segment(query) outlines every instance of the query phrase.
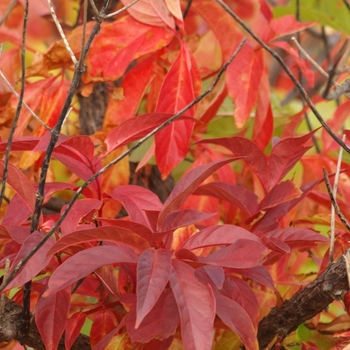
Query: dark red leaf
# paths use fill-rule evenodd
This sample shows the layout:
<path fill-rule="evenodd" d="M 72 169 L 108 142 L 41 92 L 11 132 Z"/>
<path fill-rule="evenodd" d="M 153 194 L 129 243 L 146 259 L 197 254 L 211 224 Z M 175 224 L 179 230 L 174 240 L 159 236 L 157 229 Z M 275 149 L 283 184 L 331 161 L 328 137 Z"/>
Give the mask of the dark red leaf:
<path fill-rule="evenodd" d="M 215 301 L 211 287 L 199 282 L 194 273 L 194 269 L 182 261 L 177 260 L 173 260 L 173 270 L 170 278 L 170 282 L 179 310 L 181 322 L 181 334 L 184 347 L 191 350 L 210 350 L 212 347 L 212 338 L 213 326 L 215 315 Z"/>
<path fill-rule="evenodd" d="M 58 292 L 47 297 L 40 297 L 36 305 L 35 318 L 36 324 L 41 335 L 41 337 L 45 345 L 45 349 L 50 350 L 56 350 L 61 337 L 66 327 L 66 326 L 70 304 L 71 295 L 70 290 L 66 288 L 59 291 Z"/>
<path fill-rule="evenodd" d="M 259 207 L 261 211 L 265 211 L 278 205 L 292 200 L 301 196 L 303 192 L 298 188 L 297 188 L 293 182 L 289 180 L 286 180 L 276 185 L 271 189 L 260 203 Z"/>
<path fill-rule="evenodd" d="M 165 113 L 151 113 L 139 115 L 127 120 L 123 123 L 110 132 L 106 138 L 105 142 L 107 146 L 107 151 L 110 152 L 116 148 L 128 144 L 141 138 L 145 136 L 152 131 L 157 127 L 169 119 L 173 116 L 173 114 Z M 178 119 L 194 122 L 195 120 L 186 116 Z"/>
<path fill-rule="evenodd" d="M 251 241 L 251 243 L 257 243 L 261 244 L 260 240 L 257 236 L 246 230 L 240 227 L 227 224 L 222 225 L 214 226 L 202 230 L 192 236 L 185 242 L 181 248 L 187 249 L 191 250 L 204 247 L 219 245 L 227 245 L 235 243 L 238 240 L 242 239 Z"/>
<path fill-rule="evenodd" d="M 182 177 L 176 185 L 164 204 L 164 207 L 159 215 L 158 222 L 158 230 L 162 232 L 165 219 L 169 214 L 175 211 L 180 209 L 190 194 L 192 194 L 197 187 L 208 177 L 222 166 L 239 158 L 232 158 L 228 159 L 215 161 L 205 165 L 199 166 L 191 170 Z"/>
<path fill-rule="evenodd" d="M 78 245 L 82 243 L 90 242 L 103 241 L 108 241 L 118 243 L 122 243 L 140 251 L 144 250 L 150 247 L 149 243 L 143 238 L 136 233 L 130 230 L 118 227 L 102 227 L 98 228 L 84 230 L 80 230 L 76 231 L 64 236 L 56 243 L 52 247 L 48 253 L 48 256 L 51 256 L 62 250 L 73 245 Z"/>
<path fill-rule="evenodd" d="M 85 198 L 79 200 L 75 202 L 61 225 L 61 229 L 64 236 L 76 230 L 83 217 L 88 214 L 92 211 L 101 207 L 102 202 L 96 199 L 89 198 Z M 64 210 L 66 206 L 62 207 L 62 211 Z"/>
<path fill-rule="evenodd" d="M 121 202 L 128 213 L 131 220 L 152 229 L 147 217 L 145 210 L 160 211 L 163 205 L 157 195 L 147 189 L 138 186 L 130 185 L 125 186 L 120 186 L 114 189 L 110 194 L 111 197 Z"/>
<path fill-rule="evenodd" d="M 8 165 L 8 173 L 7 182 L 16 192 L 27 206 L 32 213 L 34 208 L 36 198 L 35 195 L 35 191 L 32 185 L 29 181 L 19 169 L 12 164 L 10 162 Z M 0 176 L 2 177 L 4 169 L 4 161 L 0 159 Z"/>
<path fill-rule="evenodd" d="M 164 222 L 163 229 L 165 231 L 175 230 L 180 227 L 184 227 L 200 221 L 205 220 L 212 217 L 216 215 L 216 213 L 203 213 L 199 211 L 195 210 L 188 210 L 184 209 L 182 210 L 178 210 L 171 213 L 167 216 Z"/>
<path fill-rule="evenodd" d="M 35 253 L 28 263 L 26 265 L 24 269 L 23 267 L 12 281 L 6 288 L 6 290 L 10 289 L 16 286 L 22 286 L 27 282 L 31 280 L 42 270 L 48 265 L 50 258 L 46 257 L 48 251 L 54 243 L 54 241 L 51 237 L 40 249 L 39 251 Z M 13 270 L 20 261 L 27 256 L 38 243 L 42 240 L 45 235 L 45 232 L 41 232 L 35 231 L 24 241 L 22 246 L 16 257 L 12 263 L 11 270 Z"/>
<path fill-rule="evenodd" d="M 86 314 L 82 312 L 78 312 L 74 313 L 67 321 L 65 333 L 65 347 L 66 349 L 70 349 L 76 339 L 80 334 L 81 329 L 84 324 L 86 318 Z"/>
<path fill-rule="evenodd" d="M 99 246 L 80 251 L 60 265 L 53 273 L 49 281 L 47 291 L 43 294 L 46 296 L 51 295 L 75 282 L 81 278 L 84 277 L 92 272 L 96 269 L 104 265 L 124 262 L 125 263 L 137 263 L 139 256 L 135 253 L 133 249 L 125 245 L 121 244 L 117 246 Z M 76 269 L 78 265 L 80 269 Z"/>
<path fill-rule="evenodd" d="M 156 250 L 152 249 L 147 249 L 141 254 L 137 267 L 137 287 L 136 291 L 137 297 L 137 312 L 135 328 L 137 329 L 145 317 L 152 309 L 158 300 L 170 278 L 171 270 L 171 266 L 172 252 L 161 249 Z"/>
<path fill-rule="evenodd" d="M 258 210 L 258 198 L 256 194 L 243 187 L 229 184 L 221 182 L 212 182 L 208 184 L 202 185 L 196 189 L 192 194 L 197 195 L 211 196 L 223 200 L 227 201 L 235 205 L 239 208 L 246 212 L 247 214 L 252 215 Z"/>
<path fill-rule="evenodd" d="M 268 171 L 268 162 L 264 154 L 253 142 L 248 139 L 241 137 L 234 137 L 230 138 L 226 138 L 203 140 L 199 142 L 217 144 L 223 146 L 228 149 L 236 156 L 241 157 L 257 176 L 264 187 L 267 191 L 270 180 L 270 175 Z"/>
<path fill-rule="evenodd" d="M 102 308 L 104 309 L 98 311 L 94 316 L 94 318 L 90 333 L 90 342 L 93 347 L 106 337 L 110 332 L 114 330 L 118 322 L 118 321 L 112 309 L 106 308 Z"/>
<path fill-rule="evenodd" d="M 271 175 L 270 188 L 274 187 L 278 183 L 279 183 L 288 172 L 297 162 L 303 155 L 307 150 L 311 148 L 310 146 L 304 146 L 305 143 L 310 140 L 312 136 L 316 131 L 316 130 L 307 134 L 298 138 L 287 138 L 280 141 L 273 147 L 269 160 Z"/>
<path fill-rule="evenodd" d="M 216 301 L 216 312 L 220 319 L 236 333 L 240 338 L 247 349 L 255 350 L 259 349 L 257 338 L 257 332 L 253 324 L 251 319 L 246 311 L 240 304 L 233 300 L 223 295 L 214 289 L 214 293 Z"/>
<path fill-rule="evenodd" d="M 235 243 L 227 247 L 221 248 L 204 258 L 200 258 L 200 262 L 213 265 L 238 269 L 243 268 L 250 268 L 261 265 L 261 260 L 266 249 L 262 244 L 255 241 L 250 240 L 246 239 L 238 239 Z"/>
<path fill-rule="evenodd" d="M 303 248 L 312 246 L 316 242 L 327 242 L 330 240 L 324 236 L 319 233 L 305 228 L 289 227 L 290 228 L 278 229 L 268 232 L 265 234 L 268 238 L 273 239 L 277 239 L 288 244 L 289 247 L 293 249 Z"/>
<path fill-rule="evenodd" d="M 175 333 L 180 321 L 179 313 L 177 305 L 175 301 L 173 293 L 168 291 L 164 291 L 153 308 L 145 317 L 137 329 L 135 329 L 136 317 L 136 307 L 133 307 L 130 311 L 127 317 L 126 326 L 128 333 L 132 341 L 141 342 L 148 342 L 156 337 L 163 339 L 167 338 Z"/>

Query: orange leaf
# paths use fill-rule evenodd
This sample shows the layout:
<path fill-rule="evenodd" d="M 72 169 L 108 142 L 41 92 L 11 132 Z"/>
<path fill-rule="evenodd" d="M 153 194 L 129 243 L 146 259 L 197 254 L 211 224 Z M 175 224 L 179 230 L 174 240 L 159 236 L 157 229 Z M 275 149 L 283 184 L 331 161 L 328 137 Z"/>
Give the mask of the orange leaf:
<path fill-rule="evenodd" d="M 235 122 L 238 128 L 242 128 L 249 117 L 252 110 L 258 100 L 259 92 L 259 88 L 264 69 L 263 56 L 262 50 L 256 50 L 252 44 L 246 43 L 233 61 L 229 66 L 226 72 L 228 93 L 234 101 L 235 105 Z"/>

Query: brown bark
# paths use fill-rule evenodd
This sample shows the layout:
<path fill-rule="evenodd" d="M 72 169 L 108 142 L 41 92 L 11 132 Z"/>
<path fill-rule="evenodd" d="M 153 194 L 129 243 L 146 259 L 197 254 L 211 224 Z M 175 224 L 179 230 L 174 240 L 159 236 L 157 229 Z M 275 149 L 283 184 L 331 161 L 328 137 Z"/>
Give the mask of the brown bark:
<path fill-rule="evenodd" d="M 0 310 L 0 343 L 15 340 L 19 341 L 19 332 L 21 328 L 22 316 L 22 306 L 5 297 L 2 310 Z M 33 317 L 32 319 L 28 335 L 24 339 L 24 344 L 37 350 L 46 350 L 40 334 L 36 326 Z M 91 348 L 88 336 L 80 334 L 72 346 L 70 350 L 91 350 Z M 64 341 L 64 337 L 62 337 L 57 350 L 65 350 Z"/>
<path fill-rule="evenodd" d="M 343 257 L 336 262 L 332 264 L 314 281 L 290 299 L 284 302 L 281 308 L 273 308 L 269 314 L 259 324 L 258 333 L 259 349 L 265 349 L 274 340 L 275 336 L 280 336 L 282 339 L 297 328 L 301 324 L 315 316 L 329 305 L 332 301 L 337 299 L 349 290 L 345 261 Z M 21 324 L 21 319 L 22 307 L 18 304 L 6 298 L 4 300 L 4 312 L 0 312 L 0 342 L 8 342 L 12 340 L 20 340 L 18 335 Z M 34 321 L 32 319 L 30 330 L 28 335 L 24 340 L 26 345 L 38 350 L 46 350 Z M 74 350 L 90 350 L 89 337 L 81 334 L 77 339 L 71 349 Z M 58 350 L 64 350 L 64 338 L 62 338 Z"/>
<path fill-rule="evenodd" d="M 328 306 L 332 301 L 340 298 L 343 294 L 349 290 L 349 285 L 346 270 L 345 257 L 341 257 L 338 261 L 332 264 L 313 282 L 292 297 L 291 299 L 284 302 L 281 308 L 274 307 L 269 314 L 259 323 L 258 332 L 259 349 L 265 349 L 272 342 L 276 335 L 284 338 L 301 324 L 315 316 Z"/>

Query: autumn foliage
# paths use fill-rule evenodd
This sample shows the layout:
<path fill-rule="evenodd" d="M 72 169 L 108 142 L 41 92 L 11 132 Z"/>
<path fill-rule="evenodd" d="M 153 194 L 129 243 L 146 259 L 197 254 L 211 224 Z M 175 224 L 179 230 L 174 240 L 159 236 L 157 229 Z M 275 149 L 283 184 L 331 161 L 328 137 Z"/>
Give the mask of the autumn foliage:
<path fill-rule="evenodd" d="M 0 261 L 3 274 L 0 305 L 8 298 L 30 309 L 46 350 L 57 349 L 59 342 L 68 350 L 82 334 L 87 335 L 92 349 L 184 349 L 188 350 L 262 348 L 258 334 L 259 323 L 274 307 L 278 307 L 325 271 L 329 260 L 330 199 L 323 180 L 323 168 L 332 176 L 336 169 L 339 145 L 310 113 L 310 105 L 303 103 L 295 84 L 262 43 L 278 54 L 287 68 L 306 90 L 310 99 L 337 137 L 341 138 L 349 115 L 350 103 L 346 95 L 339 93 L 332 101 L 323 93 L 328 81 L 294 44 L 290 37 L 296 34 L 304 49 L 331 75 L 330 80 L 341 84 L 348 74 L 347 53 L 341 48 L 350 32 L 348 21 L 341 24 L 343 13 L 350 13 L 345 1 L 325 1 L 329 6 L 306 0 L 297 11 L 296 1 L 238 0 L 212 0 L 140 0 L 126 10 L 107 18 L 94 12 L 90 3 L 84 23 L 84 1 L 55 0 L 52 5 L 66 37 L 66 43 L 59 35 L 46 0 L 30 0 L 25 43 L 25 72 L 20 68 L 26 2 L 5 0 L 0 2 L 0 42 L 3 46 L 0 61 L 0 152 L 0 176 L 7 179 L 0 214 Z M 339 301 L 321 312 L 288 336 L 276 337 L 271 345 L 305 349 L 340 349 L 350 340 L 345 325 L 350 319 Z M 350 191 L 348 171 L 350 159 L 345 154 L 341 166 L 337 202 L 345 218 L 350 219 L 347 202 Z M 340 220 L 336 218 L 335 261 L 346 251 L 350 237 Z M 19 341 L 26 344 L 26 334 L 8 339 L 0 338 L 0 349 L 20 349 Z M 111 1 L 105 14 L 112 13 L 129 4 L 129 0 Z M 247 32 L 233 16 L 238 16 L 253 32 Z M 24 97 L 19 111 L 19 95 L 22 89 Z M 85 59 L 82 43 L 90 48 Z M 94 1 L 99 12 L 104 1 Z M 23 286 L 31 290 L 26 299 Z M 327 91 L 339 91 L 331 85 Z"/>

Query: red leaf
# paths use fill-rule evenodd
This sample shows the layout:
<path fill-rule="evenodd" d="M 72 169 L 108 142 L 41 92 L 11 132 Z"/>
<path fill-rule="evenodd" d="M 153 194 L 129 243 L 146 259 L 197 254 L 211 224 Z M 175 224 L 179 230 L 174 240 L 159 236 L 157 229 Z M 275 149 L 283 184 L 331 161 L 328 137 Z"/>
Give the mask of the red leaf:
<path fill-rule="evenodd" d="M 245 282 L 237 278 L 231 278 L 225 281 L 224 287 L 219 291 L 217 287 L 210 280 L 202 268 L 196 269 L 196 274 L 200 280 L 210 284 L 213 290 L 216 301 L 218 306 L 216 312 L 219 317 L 240 337 L 245 346 L 249 349 L 257 349 L 257 337 L 256 333 L 258 320 L 259 306 L 254 294 Z M 225 307 L 227 304 L 227 310 Z M 237 315 L 241 315 L 238 318 Z"/>
<path fill-rule="evenodd" d="M 231 275 L 229 275 L 225 282 L 223 289 L 223 292 L 227 292 L 230 297 L 237 302 L 243 307 L 250 317 L 253 326 L 255 330 L 258 328 L 258 322 L 259 318 L 260 306 L 254 293 L 246 281 Z"/>
<path fill-rule="evenodd" d="M 260 210 L 264 211 L 283 203 L 290 201 L 301 196 L 303 192 L 298 188 L 295 185 L 292 181 L 286 180 L 274 186 L 271 190 L 264 198 L 261 202 L 259 206 Z"/>
<path fill-rule="evenodd" d="M 95 219 L 97 220 L 108 225 L 118 227 L 132 231 L 142 237 L 146 239 L 152 246 L 153 242 L 152 231 L 148 228 L 147 227 L 142 225 L 135 222 L 128 221 L 117 219 L 113 219 L 101 218 L 99 217 Z"/>
<path fill-rule="evenodd" d="M 192 102 L 199 93 L 201 81 L 198 73 L 198 69 L 195 61 L 189 49 L 185 43 L 181 42 L 181 51 L 169 70 L 164 80 L 158 99 L 156 108 L 156 112 L 175 114 Z M 155 135 L 155 154 L 157 163 L 163 178 L 166 178 L 171 171 L 178 163 L 184 159 L 187 154 L 193 128 L 193 122 L 185 120 L 178 120 L 163 129 Z M 192 107 L 186 114 L 192 117 L 194 116 L 194 111 Z"/>
<path fill-rule="evenodd" d="M 271 277 L 271 276 L 264 266 L 255 266 L 255 267 L 247 269 L 240 269 L 236 271 L 243 276 L 247 277 L 258 282 L 267 287 L 275 291 L 274 283 Z"/>
<path fill-rule="evenodd" d="M 118 297 L 120 296 L 120 292 L 118 288 L 118 281 L 117 272 L 113 265 L 105 265 L 95 270 L 94 273 L 101 281 L 109 292 Z"/>
<path fill-rule="evenodd" d="M 102 310 L 98 311 L 96 315 L 94 316 L 94 320 L 91 328 L 90 337 L 90 341 L 92 348 L 110 333 L 110 332 L 114 330 L 118 322 L 117 318 L 112 310 L 107 308 L 103 308 Z"/>
<path fill-rule="evenodd" d="M 28 226 L 9 226 L 3 227 L 5 226 L 0 226 L 0 228 L 2 235 L 1 239 L 11 238 L 15 241 L 20 244 L 23 244 L 26 239 L 30 236 L 30 227 Z"/>
<path fill-rule="evenodd" d="M 48 251 L 54 243 L 54 241 L 51 237 L 33 256 L 23 269 L 22 268 L 5 290 L 8 290 L 14 287 L 23 285 L 27 282 L 31 280 L 42 270 L 48 265 L 50 259 L 46 257 Z M 45 236 L 45 232 L 35 231 L 24 241 L 22 246 L 11 265 L 11 270 L 13 270 L 19 262 L 29 254 L 32 250 L 41 240 Z"/>
<path fill-rule="evenodd" d="M 86 318 L 86 314 L 82 312 L 77 312 L 71 316 L 67 321 L 65 333 L 65 347 L 66 349 L 70 349 L 76 339 L 80 334 L 81 329 L 84 324 Z"/>
<path fill-rule="evenodd" d="M 259 346 L 257 340 L 257 333 L 255 328 L 248 314 L 244 308 L 240 304 L 233 300 L 223 295 L 214 289 L 214 293 L 216 301 L 216 312 L 220 319 L 236 333 L 240 338 L 247 349 L 254 350 L 258 350 Z"/>
<path fill-rule="evenodd" d="M 270 181 L 270 175 L 267 170 L 268 168 L 268 162 L 264 154 L 253 142 L 248 139 L 241 137 L 233 137 L 231 138 L 226 138 L 203 140 L 199 142 L 203 143 L 210 143 L 217 144 L 223 146 L 231 151 L 236 157 L 241 157 L 257 176 L 266 190 Z"/>
<path fill-rule="evenodd" d="M 112 81 L 116 80 L 122 76 L 131 62 L 135 59 L 143 55 L 159 50 L 167 45 L 173 39 L 174 33 L 164 28 L 146 25 L 135 20 L 128 15 L 110 23 L 102 23 L 99 39 L 94 41 L 90 49 L 86 62 L 87 68 L 87 72 L 83 77 L 84 83 L 95 81 Z M 118 37 L 118 46 L 115 41 Z"/>
<path fill-rule="evenodd" d="M 43 341 L 47 350 L 56 350 L 61 337 L 66 327 L 70 303 L 71 294 L 69 289 L 63 289 L 56 293 L 47 297 L 40 297 L 36 305 L 35 318 L 36 324 L 41 335 Z"/>
<path fill-rule="evenodd" d="M 135 222 L 143 225 L 152 229 L 147 216 L 144 210 L 156 211 L 160 211 L 163 206 L 158 196 L 149 190 L 139 186 L 129 185 L 124 186 L 120 186 L 114 189 L 110 194 L 111 197 L 121 202 L 125 208 L 129 215 L 131 220 Z"/>
<path fill-rule="evenodd" d="M 265 234 L 267 237 L 277 239 L 288 244 L 289 247 L 293 249 L 303 248 L 307 248 L 311 246 L 316 242 L 327 242 L 330 240 L 326 237 L 325 237 L 319 233 L 308 229 L 293 227 L 289 227 L 291 228 L 279 229 L 269 232 Z"/>
<path fill-rule="evenodd" d="M 164 204 L 164 207 L 159 215 L 158 222 L 158 228 L 161 232 L 166 216 L 175 211 L 180 209 L 190 194 L 208 177 L 222 166 L 239 158 L 231 158 L 229 159 L 215 161 L 205 165 L 199 166 L 191 170 L 182 177 L 176 185 Z"/>
<path fill-rule="evenodd" d="M 151 113 L 139 115 L 127 120 L 112 131 L 106 138 L 105 143 L 106 143 L 108 152 L 110 152 L 116 148 L 128 144 L 141 138 L 145 136 L 161 124 L 168 120 L 174 114 L 164 113 Z M 181 117 L 178 119 L 190 119 L 187 117 Z M 191 122 L 195 122 L 194 118 Z"/>
<path fill-rule="evenodd" d="M 235 205 L 250 215 L 253 215 L 258 209 L 258 198 L 256 194 L 243 187 L 229 184 L 221 182 L 211 182 L 211 183 L 203 185 L 197 188 L 192 194 L 197 195 L 211 196 L 223 200 L 227 201 Z"/>
<path fill-rule="evenodd" d="M 294 15 L 288 15 L 275 19 L 272 20 L 269 25 L 270 29 L 270 34 L 268 40 L 269 41 L 291 34 L 301 31 L 313 25 L 313 23 L 303 23 L 299 22 L 296 20 Z"/>
<path fill-rule="evenodd" d="M 75 202 L 70 210 L 67 215 L 67 216 L 61 225 L 61 229 L 64 236 L 76 230 L 81 220 L 84 216 L 88 214 L 92 211 L 100 208 L 102 202 L 96 199 L 85 198 L 79 200 Z M 66 205 L 62 208 L 62 212 L 65 209 Z"/>
<path fill-rule="evenodd" d="M 3 218 L 2 223 L 5 226 L 10 226 L 8 225 L 18 226 L 22 225 L 25 221 L 27 221 L 30 216 L 33 212 L 33 209 L 28 207 L 28 204 L 16 193 L 11 199 L 10 203 L 8 204 L 7 209 L 5 213 Z"/>
<path fill-rule="evenodd" d="M 51 295 L 75 282 L 81 278 L 84 277 L 103 265 L 118 263 L 137 263 L 139 256 L 135 253 L 133 249 L 125 245 L 121 244 L 117 246 L 99 246 L 87 249 L 79 252 L 74 255 L 61 264 L 53 273 L 48 283 L 48 288 L 44 295 L 46 296 Z M 78 265 L 80 269 L 76 269 Z"/>
<path fill-rule="evenodd" d="M 311 132 L 304 136 L 297 138 L 287 138 L 280 141 L 274 146 L 271 152 L 270 159 L 269 159 L 271 175 L 270 188 L 274 187 L 278 183 L 279 183 L 288 172 L 298 161 L 307 150 L 311 148 L 310 146 L 304 146 L 305 143 L 310 140 L 312 136 L 316 131 Z"/>
<path fill-rule="evenodd" d="M 149 243 L 143 238 L 136 233 L 130 230 L 117 227 L 102 227 L 98 228 L 84 230 L 79 230 L 71 233 L 64 236 L 55 244 L 52 247 L 48 253 L 48 256 L 51 256 L 62 250 L 63 250 L 70 246 L 74 245 L 78 245 L 82 243 L 100 241 L 108 241 L 117 243 L 119 242 L 141 251 L 146 249 L 150 247 Z"/>
<path fill-rule="evenodd" d="M 252 139 L 253 143 L 263 151 L 272 139 L 273 133 L 274 119 L 270 99 L 270 88 L 268 74 L 267 69 L 265 68 L 260 85 L 259 92 L 254 123 L 254 127 Z"/>
<path fill-rule="evenodd" d="M 104 350 L 111 341 L 114 336 L 119 330 L 125 326 L 125 315 L 120 322 L 118 326 L 111 331 L 95 345 L 93 349 L 96 350 Z"/>
<path fill-rule="evenodd" d="M 232 225 L 224 224 L 225 225 L 214 226 L 204 229 L 192 236 L 185 242 L 181 248 L 187 249 L 191 250 L 203 247 L 219 245 L 226 245 L 235 243 L 238 240 L 242 239 L 251 241 L 251 243 L 261 243 L 260 239 L 255 235 L 248 231 L 240 227 Z"/>
<path fill-rule="evenodd" d="M 243 268 L 250 268 L 256 266 L 261 265 L 261 261 L 263 254 L 266 249 L 262 244 L 255 241 L 250 240 L 246 239 L 238 239 L 235 243 L 227 247 L 222 248 L 212 253 L 206 257 L 199 260 L 204 263 L 213 265 L 238 269 Z"/>
<path fill-rule="evenodd" d="M 210 278 L 214 284 L 218 289 L 220 289 L 224 286 L 223 285 L 225 278 L 225 273 L 223 268 L 218 266 L 210 265 L 205 265 L 207 266 L 203 266 L 203 268 Z M 196 268 L 196 273 L 199 269 L 201 268 L 197 269 Z"/>
<path fill-rule="evenodd" d="M 174 334 L 179 324 L 180 319 L 178 309 L 172 291 L 164 291 L 153 308 L 145 317 L 137 329 L 135 329 L 136 317 L 136 307 L 133 307 L 130 311 L 127 317 L 126 326 L 127 332 L 133 342 L 148 342 L 155 338 L 165 339 Z"/>
<path fill-rule="evenodd" d="M 264 61 L 262 49 L 256 49 L 251 43 L 247 42 L 230 65 L 228 67 L 226 73 L 226 82 L 229 95 L 234 100 L 235 106 L 234 119 L 238 128 L 242 128 L 248 119 L 253 108 L 257 104 L 259 93 L 259 88 L 264 69 Z"/>
<path fill-rule="evenodd" d="M 17 193 L 30 210 L 32 214 L 34 207 L 36 198 L 35 195 L 35 191 L 32 185 L 19 169 L 10 163 L 8 165 L 8 173 L 7 182 Z M 2 179 L 4 168 L 4 161 L 0 159 L 0 175 Z"/>
<path fill-rule="evenodd" d="M 146 249 L 142 254 L 137 265 L 137 288 L 136 292 L 137 296 L 137 314 L 135 328 L 137 329 L 144 318 L 152 309 L 159 298 L 169 280 L 171 272 L 171 266 L 172 252 L 165 250 Z"/>
<path fill-rule="evenodd" d="M 175 230 L 180 227 L 184 227 L 200 221 L 205 220 L 212 217 L 216 215 L 216 213 L 203 213 L 199 211 L 195 210 L 184 210 L 175 211 L 169 214 L 166 218 L 164 222 L 163 229 L 165 231 Z"/>
<path fill-rule="evenodd" d="M 212 347 L 212 340 L 213 324 L 215 316 L 215 301 L 212 290 L 209 285 L 206 285 L 198 281 L 194 274 L 194 269 L 182 261 L 177 260 L 173 260 L 173 270 L 170 278 L 170 282 L 179 310 L 181 322 L 181 334 L 184 347 L 189 350 L 210 350 Z"/>
<path fill-rule="evenodd" d="M 40 139 L 41 138 L 35 137 L 30 137 L 24 136 L 26 137 L 20 137 L 13 139 L 11 146 L 11 151 L 31 151 L 38 143 Z M 0 152 L 5 152 L 8 143 L 7 139 L 6 141 L 1 141 L 0 144 Z"/>
<path fill-rule="evenodd" d="M 210 0 L 194 0 L 192 3 L 191 10 L 198 14 L 203 18 L 206 23 L 214 33 L 218 40 L 220 44 L 223 55 L 223 60 L 227 61 L 232 54 L 232 46 L 240 41 L 242 37 L 242 35 L 237 27 L 236 23 L 232 19 L 228 12 L 223 9 L 219 4 Z"/>
<path fill-rule="evenodd" d="M 103 123 L 103 128 L 108 130 L 133 117 L 137 114 L 138 109 L 143 96 L 147 88 L 155 76 L 154 65 L 153 66 L 154 58 L 150 57 L 135 66 L 126 73 L 120 86 L 114 88 L 111 99 L 109 97 L 108 104 Z M 121 97 L 117 96 L 115 99 L 115 93 L 120 93 Z"/>

